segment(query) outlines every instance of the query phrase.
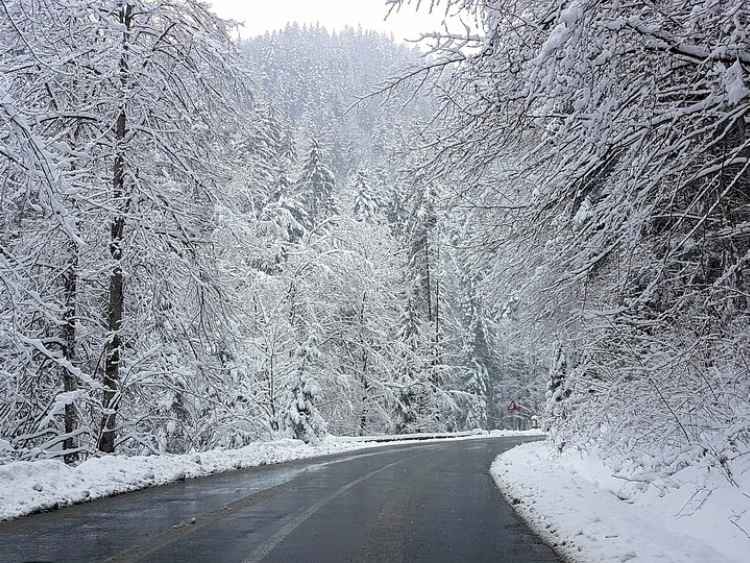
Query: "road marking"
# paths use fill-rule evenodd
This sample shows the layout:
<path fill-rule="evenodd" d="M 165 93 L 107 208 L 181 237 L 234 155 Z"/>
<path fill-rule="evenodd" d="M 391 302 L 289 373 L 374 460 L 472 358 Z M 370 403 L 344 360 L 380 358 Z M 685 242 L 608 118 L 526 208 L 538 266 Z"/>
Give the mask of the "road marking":
<path fill-rule="evenodd" d="M 320 509 L 328 503 L 353 487 L 375 475 L 403 462 L 407 460 L 403 459 L 371 472 L 346 484 L 330 495 L 314 504 L 305 511 L 292 519 L 277 532 L 267 540 L 258 546 L 242 563 L 258 563 L 268 555 L 276 546 Z"/>
<path fill-rule="evenodd" d="M 315 471 L 308 474 L 304 473 L 290 480 L 260 491 L 256 491 L 223 507 L 197 517 L 195 524 L 185 521 L 164 531 L 105 560 L 105 563 L 135 563 L 179 541 L 183 541 L 189 536 L 209 526 L 214 525 L 222 519 L 230 516 L 247 508 L 264 502 L 285 491 L 290 483 L 303 484 L 313 480 L 317 475 Z"/>

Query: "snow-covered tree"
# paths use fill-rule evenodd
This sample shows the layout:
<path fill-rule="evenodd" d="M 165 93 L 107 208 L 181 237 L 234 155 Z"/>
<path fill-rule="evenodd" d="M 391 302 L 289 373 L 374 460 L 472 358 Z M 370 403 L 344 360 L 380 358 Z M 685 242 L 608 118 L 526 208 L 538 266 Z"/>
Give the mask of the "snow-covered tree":
<path fill-rule="evenodd" d="M 375 185 L 370 179 L 368 171 L 364 168 L 359 168 L 357 171 L 352 183 L 351 190 L 353 195 L 352 212 L 357 219 L 373 221 L 376 218 L 382 206 L 379 193 L 377 193 Z"/>
<path fill-rule="evenodd" d="M 320 397 L 320 387 L 313 377 L 303 368 L 287 390 L 279 416 L 281 427 L 289 429 L 295 438 L 310 443 L 317 443 L 326 431 L 326 426 L 318 411 L 316 403 Z"/>
<path fill-rule="evenodd" d="M 7 246 L 7 276 L 17 276 L 29 243 L 42 241 L 48 223 L 65 225 L 59 232 L 65 239 L 56 247 L 42 245 L 37 256 L 61 264 L 61 276 L 49 276 L 50 269 L 14 282 L 14 294 L 34 292 L 47 311 L 45 326 L 37 322 L 8 325 L 3 334 L 14 343 L 12 354 L 4 358 L 19 379 L 15 395 L 28 401 L 23 419 L 37 426 L 16 439 L 19 450 L 47 452 L 56 446 L 44 437 L 60 432 L 53 423 L 63 407 L 65 412 L 65 450 L 71 449 L 73 436 L 82 443 L 78 449 L 112 452 L 121 441 L 145 442 L 156 433 L 156 420 L 143 421 L 143 402 L 155 401 L 161 385 L 171 386 L 168 375 L 176 358 L 194 365 L 193 378 L 205 370 L 220 370 L 221 334 L 215 323 L 221 312 L 220 291 L 212 281 L 210 216 L 220 172 L 222 127 L 237 104 L 232 95 L 237 75 L 228 63 L 231 46 L 225 25 L 198 2 L 145 1 L 141 2 L 13 0 L 2 4 L 0 61 L 3 77 L 3 140 L 16 138 L 20 126 L 26 130 L 24 143 L 0 154 L 13 179 L 11 199 L 1 198 L 21 212 L 10 209 L 23 239 L 4 232 L 3 247 Z M 46 397 L 27 387 L 39 372 L 36 365 L 55 365 L 61 369 L 62 385 Z M 75 431 L 70 425 L 73 408 L 78 413 Z M 42 157 L 44 166 L 33 164 L 34 153 Z M 41 282 L 48 288 L 38 293 L 34 286 Z"/>
<path fill-rule="evenodd" d="M 740 398 L 748 392 L 727 382 L 746 381 L 748 349 L 738 336 L 747 332 L 745 263 L 748 255 L 747 202 L 750 96 L 746 21 L 750 14 L 746 1 L 728 0 L 708 5 L 702 2 L 502 2 L 494 0 L 446 0 L 433 3 L 466 14 L 479 25 L 479 34 L 433 36 L 433 55 L 424 73 L 440 72 L 451 65 L 442 114 L 451 123 L 434 136 L 434 171 L 462 186 L 456 202 L 484 211 L 482 244 L 514 266 L 525 315 L 547 333 L 546 349 L 564 334 L 564 347 L 579 350 L 580 363 L 566 375 L 576 400 L 563 422 L 579 446 L 599 442 L 627 457 L 636 445 L 650 451 L 710 451 L 719 466 L 747 449 L 747 438 L 735 425 L 748 416 Z M 394 7 L 409 4 L 407 0 L 388 0 Z"/>
<path fill-rule="evenodd" d="M 545 411 L 545 419 L 543 422 L 544 427 L 555 431 L 557 427 L 563 423 L 567 415 L 567 407 L 566 403 L 572 392 L 572 391 L 567 385 L 566 379 L 570 370 L 562 342 L 557 341 L 553 345 L 552 360 L 549 372 L 549 379 L 546 397 L 547 401 Z M 558 443 L 557 446 L 561 451 L 564 447 L 564 443 Z"/>
<path fill-rule="evenodd" d="M 316 138 L 312 138 L 309 151 L 305 159 L 302 163 L 302 169 L 296 185 L 296 189 L 302 200 L 308 216 L 310 226 L 316 225 L 336 214 L 337 206 L 335 199 L 336 180 L 332 172 L 324 162 L 320 146 Z"/>

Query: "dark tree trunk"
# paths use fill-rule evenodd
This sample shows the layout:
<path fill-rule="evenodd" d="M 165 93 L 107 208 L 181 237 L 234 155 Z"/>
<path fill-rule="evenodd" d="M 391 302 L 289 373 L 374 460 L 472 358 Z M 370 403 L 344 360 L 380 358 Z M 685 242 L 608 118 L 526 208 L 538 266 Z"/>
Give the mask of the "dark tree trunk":
<path fill-rule="evenodd" d="M 362 403 L 362 411 L 360 416 L 359 433 L 360 436 L 364 436 L 367 424 L 369 409 L 368 409 L 370 397 L 370 383 L 367 378 L 366 373 L 368 361 L 368 354 L 366 350 L 363 353 L 363 371 L 361 376 L 361 380 L 363 388 Z"/>
<path fill-rule="evenodd" d="M 124 300 L 122 269 L 120 263 L 122 252 L 121 246 L 124 227 L 124 218 L 118 217 L 112 222 L 110 250 L 115 266 L 110 276 L 108 315 L 108 330 L 111 335 L 106 347 L 103 406 L 104 411 L 101 424 L 101 432 L 98 447 L 100 451 L 107 453 L 114 453 L 116 434 L 116 414 L 119 403 L 119 391 L 121 348 L 120 330 L 123 312 Z"/>
<path fill-rule="evenodd" d="M 64 280 L 64 288 L 66 299 L 66 306 L 62 331 L 63 349 L 63 356 L 70 366 L 75 362 L 76 320 L 76 301 L 77 287 L 78 253 L 77 243 L 70 241 L 71 259 L 70 268 Z M 63 443 L 65 453 L 63 459 L 66 464 L 71 464 L 78 460 L 78 455 L 74 452 L 75 442 L 72 435 L 75 430 L 77 419 L 75 406 L 68 401 L 64 410 L 64 429 L 66 437 Z M 77 387 L 75 378 L 67 367 L 63 367 L 62 374 L 63 390 L 67 393 L 74 391 Z"/>
<path fill-rule="evenodd" d="M 119 387 L 120 379 L 121 348 L 122 344 L 120 333 L 124 307 L 123 273 L 121 264 L 125 217 L 129 199 L 126 193 L 125 184 L 127 117 L 125 105 L 125 90 L 127 86 L 128 64 L 128 36 L 132 22 L 132 5 L 120 5 L 120 21 L 126 29 L 123 41 L 123 51 L 120 58 L 120 84 L 123 95 L 115 130 L 115 158 L 113 170 L 113 201 L 122 211 L 111 220 L 110 253 L 114 265 L 109 279 L 108 330 L 110 336 L 106 346 L 104 378 L 103 412 L 98 450 L 105 453 L 115 452 L 116 430 L 116 414 L 119 406 L 121 394 Z"/>
<path fill-rule="evenodd" d="M 360 416 L 359 431 L 359 435 L 363 436 L 366 429 L 368 414 L 368 403 L 370 399 L 369 395 L 370 385 L 367 375 L 369 357 L 364 335 L 365 314 L 366 310 L 367 292 L 363 292 L 360 314 L 360 344 L 362 347 L 362 361 L 361 380 L 363 388 L 362 403 L 362 411 Z"/>

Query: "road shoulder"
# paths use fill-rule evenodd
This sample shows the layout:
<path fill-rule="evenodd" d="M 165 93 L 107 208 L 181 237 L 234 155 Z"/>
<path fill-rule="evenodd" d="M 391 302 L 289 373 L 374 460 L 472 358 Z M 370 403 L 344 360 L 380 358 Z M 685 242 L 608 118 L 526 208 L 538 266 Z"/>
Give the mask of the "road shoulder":
<path fill-rule="evenodd" d="M 492 465 L 491 472 L 499 488 L 529 525 L 566 560 L 572 562 L 612 562 L 643 561 L 665 563 L 704 563 L 708 561 L 741 562 L 750 550 L 750 539 L 732 521 L 732 514 L 750 519 L 750 507 L 741 487 L 730 487 L 718 481 L 678 484 L 672 489 L 650 487 L 614 478 L 604 465 L 594 457 L 576 455 L 556 456 L 545 441 L 518 446 L 498 457 Z M 686 511 L 687 504 L 694 501 L 701 488 L 714 484 L 717 500 Z"/>

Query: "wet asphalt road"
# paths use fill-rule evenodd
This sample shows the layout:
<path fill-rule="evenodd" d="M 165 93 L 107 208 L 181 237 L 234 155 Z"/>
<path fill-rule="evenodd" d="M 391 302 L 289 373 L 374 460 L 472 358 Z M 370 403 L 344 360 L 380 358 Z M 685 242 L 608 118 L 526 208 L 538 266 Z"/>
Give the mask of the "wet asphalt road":
<path fill-rule="evenodd" d="M 0 562 L 30 562 L 81 563 L 104 561 L 121 563 L 140 562 L 204 562 L 217 563 L 294 562 L 298 563 L 375 562 L 456 562 L 543 563 L 559 561 L 552 551 L 531 534 L 498 492 L 487 470 L 498 454 L 524 440 L 512 438 L 432 442 L 413 445 L 396 445 L 347 454 L 239 471 L 142 491 L 0 524 Z"/>

